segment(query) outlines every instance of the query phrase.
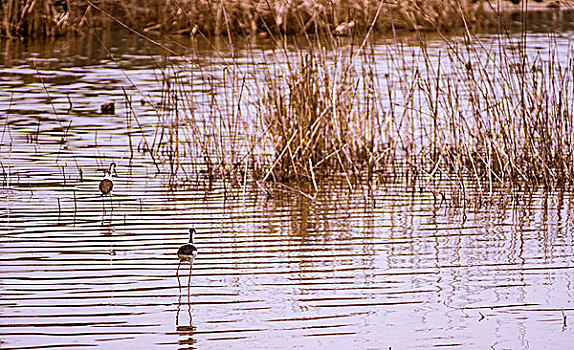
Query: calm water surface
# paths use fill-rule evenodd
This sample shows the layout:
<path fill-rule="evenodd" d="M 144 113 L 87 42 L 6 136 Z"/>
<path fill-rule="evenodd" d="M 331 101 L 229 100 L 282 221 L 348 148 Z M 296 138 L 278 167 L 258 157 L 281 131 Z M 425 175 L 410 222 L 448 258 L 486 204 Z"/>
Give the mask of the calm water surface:
<path fill-rule="evenodd" d="M 141 132 L 128 132 L 128 115 L 123 91 L 137 102 L 132 105 L 149 143 L 156 134 L 157 113 L 152 104 L 162 100 L 162 73 L 167 65 L 165 56 L 143 41 L 123 36 L 96 38 L 38 43 L 2 42 L 0 84 L 2 185 L 0 191 L 0 349 L 70 348 L 139 349 L 272 349 L 276 348 L 385 349 L 448 347 L 471 349 L 568 349 L 574 339 L 574 304 L 573 193 L 569 190 L 533 193 L 494 191 L 491 199 L 474 196 L 472 186 L 464 206 L 458 199 L 459 189 L 438 182 L 422 189 L 405 178 L 385 178 L 350 192 L 345 178 L 325 182 L 313 200 L 282 188 L 266 192 L 253 184 L 232 187 L 198 177 L 174 188 L 165 172 L 158 173 L 150 157 L 137 150 L 144 143 Z M 178 263 L 176 248 L 188 241 L 187 229 L 197 228 L 196 243 L 200 253 L 195 261 L 191 287 L 187 288 L 188 265 L 183 265 L 180 291 L 175 274 Z M 113 204 L 98 197 L 98 182 L 111 160 L 118 164 Z M 206 48 L 198 65 L 218 76 L 224 58 Z M 116 101 L 116 115 L 99 114 L 100 103 Z M 544 47 L 544 34 L 531 38 L 532 46 Z M 202 85 L 189 87 L 194 94 L 202 94 Z M 139 104 L 142 95 L 151 103 Z M 383 43 L 376 49 L 385 54 Z M 272 54 L 263 47 L 261 55 Z M 569 33 L 559 39 L 568 42 Z"/>

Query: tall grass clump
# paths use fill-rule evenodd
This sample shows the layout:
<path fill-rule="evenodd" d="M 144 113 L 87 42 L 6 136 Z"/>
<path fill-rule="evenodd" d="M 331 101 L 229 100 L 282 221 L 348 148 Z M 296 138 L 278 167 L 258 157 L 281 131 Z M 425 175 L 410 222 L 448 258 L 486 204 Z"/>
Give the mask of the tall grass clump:
<path fill-rule="evenodd" d="M 340 174 L 359 174 L 365 170 L 371 172 L 385 162 L 391 159 L 387 131 L 381 124 L 385 117 L 377 102 L 375 73 L 374 66 L 367 65 L 356 67 L 352 60 L 352 55 L 345 55 L 342 50 L 329 59 L 324 52 L 308 50 L 300 54 L 294 65 L 281 66 L 287 71 L 282 73 L 271 70 L 266 72 L 266 86 L 263 93 L 263 98 L 258 101 L 259 113 L 267 131 L 267 140 L 274 151 L 266 172 L 265 178 L 277 181 L 286 181 L 296 179 L 307 179 L 313 181 L 318 177 Z"/>
<path fill-rule="evenodd" d="M 456 181 L 472 178 L 482 188 L 491 189 L 495 183 L 523 187 L 553 186 L 574 183 L 574 59 L 558 54 L 562 51 L 552 39 L 545 50 L 527 48 L 528 39 L 521 34 L 512 36 L 500 35 L 486 44 L 471 34 L 462 41 L 444 41 L 442 48 L 430 49 L 422 39 L 419 47 L 406 47 L 401 44 L 388 45 L 389 55 L 363 50 L 359 56 L 341 53 L 354 51 L 335 46 L 329 55 L 319 50 L 304 50 L 294 64 L 281 65 L 283 71 L 268 71 L 264 96 L 259 102 L 259 113 L 274 151 L 265 178 L 277 181 L 308 179 L 314 182 L 319 177 L 341 174 L 399 173 L 404 171 L 434 177 L 445 177 Z M 385 65 L 389 71 L 388 75 L 379 72 Z"/>
<path fill-rule="evenodd" d="M 492 189 L 495 184 L 533 187 L 572 184 L 574 180 L 574 134 L 573 130 L 574 76 L 573 59 L 558 56 L 556 44 L 549 44 L 548 49 L 534 56 L 519 36 L 498 36 L 487 44 L 470 35 L 465 41 L 445 41 L 441 47 L 429 48 L 423 40 L 419 46 L 406 46 L 397 42 L 384 44 L 385 50 L 376 51 L 374 45 L 339 45 L 340 40 L 331 38 L 325 50 L 325 42 L 311 42 L 304 49 L 275 51 L 272 64 L 261 67 L 257 53 L 251 52 L 253 64 L 239 65 L 233 59 L 221 62 L 223 75 L 200 71 L 175 75 L 167 103 L 175 107 L 161 117 L 164 133 L 160 141 L 173 173 L 195 171 L 181 166 L 190 159 L 195 159 L 194 169 L 206 172 L 211 177 L 231 178 L 241 181 L 247 176 L 256 180 L 283 182 L 308 182 L 314 185 L 328 177 L 342 175 L 350 182 L 363 176 L 417 174 L 431 178 L 446 178 L 458 182 L 473 178 L 481 189 Z M 188 87 L 202 85 L 205 91 L 199 94 Z"/>
<path fill-rule="evenodd" d="M 556 42 L 550 42 L 546 51 L 527 48 L 528 40 L 526 33 L 479 38 L 467 26 L 465 36 L 434 43 L 430 48 L 419 31 L 419 44 L 402 44 L 396 35 L 393 40 L 375 45 L 373 39 L 374 24 L 363 38 L 358 31 L 349 41 L 318 30 L 299 48 L 280 34 L 273 38 L 276 49 L 262 52 L 252 48 L 238 52 L 231 46 L 229 51 L 206 66 L 187 56 L 163 76 L 164 98 L 157 109 L 159 126 L 151 148 L 163 164 L 169 164 L 169 173 L 174 177 L 196 173 L 206 173 L 212 179 L 217 177 L 245 183 L 248 177 L 255 180 L 283 182 L 307 181 L 317 187 L 317 182 L 331 176 L 344 175 L 349 183 L 354 179 L 381 173 L 399 175 L 404 172 L 451 179 L 458 182 L 474 178 L 480 188 L 492 189 L 495 183 L 531 187 L 574 183 L 574 150 L 572 106 L 574 99 L 573 59 L 558 55 Z"/>

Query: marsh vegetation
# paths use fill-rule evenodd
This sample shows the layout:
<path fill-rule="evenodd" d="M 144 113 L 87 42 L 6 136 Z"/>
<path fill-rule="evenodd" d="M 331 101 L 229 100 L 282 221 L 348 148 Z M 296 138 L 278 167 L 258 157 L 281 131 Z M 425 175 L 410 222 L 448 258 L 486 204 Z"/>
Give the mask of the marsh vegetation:
<path fill-rule="evenodd" d="M 0 11 L 2 19 L 2 34 L 10 36 L 50 36 L 74 32 L 79 33 L 96 28 L 125 27 L 139 32 L 200 35 L 204 36 L 270 34 L 276 33 L 295 34 L 332 31 L 346 35 L 348 26 L 339 27 L 343 23 L 353 23 L 351 27 L 363 32 L 371 28 L 378 30 L 390 30 L 394 28 L 443 30 L 468 25 L 484 26 L 492 23 L 492 5 L 482 1 L 461 0 L 453 2 L 400 0 L 387 2 L 374 0 L 360 1 L 285 1 L 246 1 L 226 0 L 222 1 L 160 0 L 2 0 Z"/>
<path fill-rule="evenodd" d="M 169 172 L 174 183 L 188 179 L 195 174 L 205 174 L 210 178 L 225 178 L 235 184 L 245 183 L 247 179 L 261 182 L 307 182 L 316 190 L 318 182 L 327 177 L 343 175 L 350 187 L 356 180 L 382 174 L 440 177 L 456 182 L 471 178 L 482 188 L 491 189 L 494 182 L 508 185 L 533 187 L 571 184 L 573 179 L 574 144 L 572 129 L 572 61 L 558 58 L 557 47 L 551 39 L 545 50 L 534 55 L 524 49 L 528 35 L 509 37 L 503 21 L 496 22 L 501 33 L 496 44 L 485 47 L 472 29 L 473 24 L 485 23 L 494 17 L 483 14 L 487 3 L 466 1 L 450 2 L 304 2 L 289 6 L 284 2 L 211 2 L 167 1 L 160 7 L 157 1 L 127 2 L 54 1 L 45 0 L 32 3 L 12 0 L 2 6 L 4 35 L 53 35 L 68 25 L 90 30 L 116 23 L 172 54 L 177 53 L 150 36 L 153 31 L 165 31 L 205 36 L 226 34 L 229 39 L 217 39 L 226 44 L 230 57 L 219 61 L 219 72 L 205 71 L 199 63 L 201 57 L 186 53 L 179 57 L 179 63 L 167 65 L 161 79 L 163 89 L 162 100 L 154 107 L 158 127 L 152 141 L 143 134 L 138 149 L 151 157 L 157 169 Z M 271 56 L 264 57 L 255 49 L 243 50 L 241 60 L 235 52 L 231 35 L 264 33 L 275 48 Z M 423 28 L 432 29 L 445 43 L 438 56 L 429 56 Z M 385 47 L 390 53 L 382 63 L 374 39 L 383 30 L 392 30 L 394 43 Z M 398 42 L 396 31 L 402 28 L 416 29 L 417 49 Z M 129 132 L 140 124 L 133 108 L 133 97 L 124 93 Z M 445 31 L 458 27 L 463 29 L 458 40 L 447 39 Z M 288 41 L 286 34 L 299 34 L 298 39 Z M 339 23 L 347 24 L 341 32 L 336 28 Z M 203 93 L 196 94 L 196 86 L 202 86 Z M 130 154 L 135 149 L 130 137 Z"/>
<path fill-rule="evenodd" d="M 572 183 L 574 155 L 572 125 L 572 61 L 558 56 L 562 53 L 551 39 L 546 48 L 535 55 L 524 50 L 526 37 L 501 36 L 486 48 L 477 36 L 468 32 L 459 41 L 446 41 L 438 55 L 431 56 L 422 35 L 416 48 L 397 43 L 384 47 L 388 54 L 384 63 L 368 37 L 358 41 L 318 36 L 308 39 L 297 53 L 288 52 L 281 41 L 274 43 L 283 49 L 274 52 L 275 65 L 259 65 L 259 53 L 247 51 L 248 68 L 233 57 L 222 63 L 224 73 L 219 80 L 192 65 L 179 70 L 175 76 L 183 76 L 191 68 L 209 93 L 207 97 L 192 96 L 174 87 L 169 101 L 177 101 L 186 112 L 176 108 L 161 116 L 165 143 L 157 151 L 159 156 L 167 155 L 173 176 L 183 169 L 189 152 L 200 152 L 205 161 L 203 170 L 213 176 L 229 176 L 239 183 L 248 175 L 250 179 L 281 182 L 306 181 L 314 186 L 324 177 L 344 175 L 351 184 L 357 179 L 382 174 L 399 176 L 405 174 L 446 179 L 456 182 L 471 178 L 482 188 L 489 191 L 495 182 L 512 187 L 558 186 Z M 182 140 L 178 126 L 181 122 L 192 127 L 184 133 L 189 147 L 177 150 L 169 140 Z M 198 84 L 190 80 L 174 80 L 175 86 Z"/>
<path fill-rule="evenodd" d="M 3 34 L 16 38 L 35 34 L 53 36 L 46 40 L 0 40 L 0 106 L 0 154 L 1 338 L 6 349 L 29 347 L 118 348 L 146 343 L 158 348 L 275 348 L 279 343 L 286 347 L 409 348 L 460 346 L 467 348 L 560 348 L 570 343 L 574 216 L 572 108 L 573 93 L 572 32 L 533 32 L 524 21 L 515 33 L 500 22 L 495 33 L 472 30 L 480 21 L 466 12 L 474 4 L 463 2 L 338 2 L 290 3 L 298 7 L 282 9 L 283 2 L 209 2 L 176 0 L 161 2 L 162 10 L 140 1 L 88 1 L 2 1 Z M 197 228 L 195 240 L 199 253 L 184 289 L 178 287 L 178 248 L 189 240 L 189 227 Z M 99 186 L 104 172 L 115 168 L 112 196 L 101 198 Z M 7 20 L 6 14 L 32 14 L 31 3 L 44 14 Z M 64 10 L 59 27 L 38 19 L 52 19 Z M 197 6 L 195 20 L 183 6 Z"/>

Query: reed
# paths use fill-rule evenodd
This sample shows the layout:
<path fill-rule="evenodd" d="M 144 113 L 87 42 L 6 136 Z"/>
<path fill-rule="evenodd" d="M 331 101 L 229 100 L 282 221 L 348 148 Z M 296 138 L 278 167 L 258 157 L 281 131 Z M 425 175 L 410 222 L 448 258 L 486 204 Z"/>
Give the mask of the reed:
<path fill-rule="evenodd" d="M 469 107 L 464 120 L 455 114 L 451 104 L 443 104 L 452 115 L 450 122 L 454 125 L 460 125 L 462 131 L 445 133 L 441 152 L 463 137 L 465 149 L 453 153 L 459 156 L 442 155 L 451 169 L 462 166 L 478 177 L 482 176 L 489 184 L 493 181 L 502 181 L 525 184 L 529 186 L 552 186 L 566 183 L 571 184 L 574 179 L 574 143 L 572 107 L 574 81 L 572 77 L 573 67 L 571 59 L 565 60 L 558 56 L 555 44 L 549 44 L 547 61 L 526 53 L 525 42 L 502 41 L 498 54 L 492 56 L 490 62 L 483 62 L 470 57 L 464 68 L 458 63 L 456 73 L 464 83 L 456 88 L 465 90 L 464 96 Z M 453 91 L 453 95 L 462 95 L 462 90 Z M 452 56 L 459 63 L 461 57 Z M 499 68 L 493 70 L 493 65 Z"/>
<path fill-rule="evenodd" d="M 242 114 L 242 107 L 246 103 L 242 93 L 245 84 L 244 75 L 237 66 L 231 64 L 222 68 L 222 74 L 215 74 L 191 63 L 188 67 L 172 67 L 164 69 L 162 78 L 163 92 L 161 102 L 154 107 L 158 120 L 157 131 L 151 144 L 152 153 L 157 154 L 160 164 L 167 165 L 170 181 L 174 184 L 188 180 L 198 174 L 212 181 L 216 179 L 231 180 L 235 183 L 244 179 L 247 169 L 254 170 L 253 153 L 255 146 L 252 135 L 247 131 L 250 127 L 251 121 L 249 117 Z M 199 86 L 202 93 L 196 93 Z"/>
<path fill-rule="evenodd" d="M 574 182 L 574 121 L 572 113 L 574 97 L 574 67 L 572 61 L 559 56 L 554 43 L 549 43 L 545 59 L 530 55 L 525 48 L 525 39 L 501 35 L 495 51 L 484 48 L 471 35 L 466 39 L 473 42 L 473 46 L 448 42 L 445 48 L 431 57 L 423 40 L 418 48 L 407 51 L 398 44 L 388 59 L 391 67 L 408 67 L 409 73 L 404 69 L 395 69 L 386 80 L 375 71 L 365 74 L 372 64 L 358 65 L 351 52 L 344 60 L 339 55 L 344 51 L 337 47 L 330 58 L 316 51 L 305 51 L 296 64 L 282 72 L 271 72 L 267 78 L 265 98 L 257 101 L 262 122 L 268 129 L 268 140 L 275 152 L 267 163 L 264 178 L 282 182 L 304 178 L 314 183 L 326 176 L 338 174 L 410 173 L 428 177 L 445 177 L 459 183 L 471 177 L 481 189 L 490 192 L 498 184 L 530 188 L 570 185 Z M 379 94 L 385 85 L 387 96 Z"/>
<path fill-rule="evenodd" d="M 555 42 L 549 44 L 543 60 L 540 55 L 534 57 L 526 51 L 526 37 L 509 37 L 501 35 L 495 48 L 485 48 L 472 36 L 466 38 L 473 45 L 465 45 L 448 42 L 441 57 L 430 57 L 423 41 L 415 59 L 409 62 L 413 71 L 425 73 L 396 79 L 405 86 L 415 86 L 415 99 L 410 89 L 395 89 L 403 106 L 409 111 L 401 126 L 401 132 L 403 151 L 398 153 L 411 160 L 411 166 L 426 174 L 441 174 L 458 178 L 473 177 L 478 185 L 489 191 L 498 183 L 533 188 L 540 186 L 548 187 L 573 183 L 574 147 L 572 105 L 574 80 L 572 76 L 573 68 L 571 60 L 559 56 Z"/>
<path fill-rule="evenodd" d="M 451 200 L 465 207 L 467 181 L 472 180 L 479 190 L 492 192 L 495 187 L 526 188 L 561 186 L 574 183 L 574 140 L 572 111 L 574 98 L 574 61 L 557 56 L 556 43 L 549 43 L 545 60 L 526 51 L 526 36 L 499 36 L 494 47 L 484 47 L 470 31 L 461 43 L 445 40 L 444 47 L 431 53 L 422 37 L 418 46 L 406 46 L 396 42 L 386 46 L 387 55 L 381 56 L 366 37 L 360 46 L 328 35 L 308 37 L 306 48 L 293 51 L 284 46 L 275 53 L 273 64 L 261 67 L 258 52 L 250 52 L 252 64 L 243 65 L 233 58 L 220 60 L 215 71 L 205 71 L 198 65 L 188 62 L 186 67 L 171 67 L 165 71 L 163 108 L 158 109 L 159 130 L 152 147 L 173 178 L 185 179 L 196 174 L 204 174 L 211 180 L 219 178 L 230 184 L 244 185 L 247 179 L 285 184 L 306 182 L 316 189 L 319 183 L 332 176 L 344 175 L 351 189 L 363 177 L 405 176 L 410 182 L 425 186 L 435 179 L 446 179 L 454 183 L 457 195 Z M 277 46 L 286 45 L 284 40 L 277 40 Z M 377 71 L 386 66 L 385 72 Z"/>

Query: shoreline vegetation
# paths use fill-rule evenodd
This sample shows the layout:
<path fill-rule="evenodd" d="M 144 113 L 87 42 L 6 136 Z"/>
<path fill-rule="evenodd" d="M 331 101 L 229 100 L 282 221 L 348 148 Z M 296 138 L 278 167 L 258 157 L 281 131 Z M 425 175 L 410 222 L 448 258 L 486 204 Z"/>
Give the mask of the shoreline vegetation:
<path fill-rule="evenodd" d="M 443 50 L 430 49 L 422 36 L 418 46 L 406 46 L 396 42 L 385 47 L 387 55 L 377 54 L 374 42 L 365 37 L 361 44 L 326 36 L 321 40 L 314 37 L 304 49 L 294 51 L 283 47 L 274 54 L 271 64 L 261 64 L 258 52 L 250 52 L 239 65 L 232 59 L 223 64 L 224 76 L 218 80 L 198 67 L 186 68 L 170 74 L 185 77 L 193 71 L 200 75 L 192 80 L 211 92 L 204 97 L 184 93 L 191 80 L 172 79 L 173 91 L 166 93 L 166 105 L 179 100 L 189 113 L 184 117 L 176 111 L 159 114 L 163 144 L 158 144 L 154 151 L 161 164 L 169 164 L 169 170 L 174 179 L 185 178 L 190 174 L 206 174 L 210 178 L 222 178 L 238 186 L 254 179 L 257 183 L 306 184 L 318 192 L 321 180 L 343 175 L 351 189 L 362 179 L 401 177 L 420 180 L 423 185 L 439 178 L 455 184 L 463 191 L 469 181 L 481 191 L 490 192 L 496 187 L 519 188 L 530 191 L 540 187 L 549 188 L 574 185 L 574 60 L 560 56 L 554 39 L 536 55 L 526 49 L 527 35 L 499 35 L 495 41 L 485 46 L 470 31 L 455 41 L 446 41 Z M 203 159 L 202 163 L 189 166 L 190 159 Z M 184 143 L 169 141 L 185 139 Z"/>
<path fill-rule="evenodd" d="M 228 35 L 269 35 L 274 33 L 293 34 L 330 32 L 336 35 L 348 35 L 352 29 L 364 34 L 367 30 L 390 31 L 398 29 L 430 31 L 435 30 L 445 31 L 463 27 L 473 29 L 493 26 L 523 8 L 506 1 L 491 2 L 480 0 L 466 0 L 446 1 L 396 0 L 392 1 L 366 0 L 335 1 L 329 0 L 312 1 L 268 0 L 249 1 L 227 0 L 216 1 L 200 0 L 0 0 L 1 35 L 5 37 L 36 37 L 83 33 L 90 28 L 97 29 L 123 26 L 141 33 L 152 33 L 211 36 Z M 545 6 L 529 5 L 532 9 L 551 7 L 553 3 L 546 1 Z"/>
<path fill-rule="evenodd" d="M 166 73 L 163 106 L 175 106 L 165 110 L 157 109 L 158 129 L 152 144 L 145 149 L 158 169 L 166 169 L 175 185 L 199 173 L 241 185 L 249 179 L 261 183 L 306 183 L 317 191 L 321 180 L 334 176 L 344 176 L 350 188 L 363 176 L 411 176 L 428 179 L 448 179 L 463 189 L 469 178 L 482 190 L 489 191 L 500 184 L 515 188 L 553 187 L 574 184 L 574 60 L 559 57 L 553 40 L 549 40 L 545 59 L 526 51 L 527 34 L 512 36 L 502 28 L 495 44 L 485 48 L 473 31 L 473 26 L 488 24 L 494 17 L 501 29 L 502 16 L 485 15 L 486 2 L 458 1 L 434 1 L 288 2 L 293 7 L 283 8 L 287 2 L 186 1 L 182 0 L 150 1 L 114 1 L 70 0 L 64 1 L 34 0 L 36 15 L 24 28 L 25 33 L 55 34 L 54 23 L 47 27 L 41 19 L 55 16 L 54 7 L 63 6 L 72 10 L 55 22 L 59 26 L 87 26 L 94 28 L 120 24 L 137 33 L 160 31 L 207 36 L 212 35 L 267 33 L 278 49 L 269 63 L 262 66 L 256 48 L 246 53 L 253 65 L 238 64 L 234 56 L 220 64 L 222 75 L 217 78 L 186 57 L 185 64 Z M 419 33 L 427 29 L 441 34 L 456 26 L 463 26 L 462 34 L 455 43 L 444 36 L 445 48 L 432 56 L 422 34 L 417 47 L 407 47 L 395 39 L 382 66 L 375 48 L 374 33 L 379 30 L 412 29 Z M 297 51 L 288 48 L 284 35 L 292 33 L 306 38 L 305 48 Z M 11 31 L 5 14 L 15 10 L 3 1 L 4 31 Z M 200 84 L 206 92 L 199 96 L 189 93 L 189 85 Z M 13 6 L 28 4 L 27 0 L 14 1 Z M 183 11 L 184 6 L 195 6 L 194 11 Z M 348 40 L 339 40 L 344 34 L 352 34 Z M 32 9 L 19 8 L 25 13 L 33 13 Z M 111 16 L 97 17 L 94 11 Z M 347 26 L 337 32 L 343 22 Z M 128 114 L 130 100 L 126 97 Z"/>

